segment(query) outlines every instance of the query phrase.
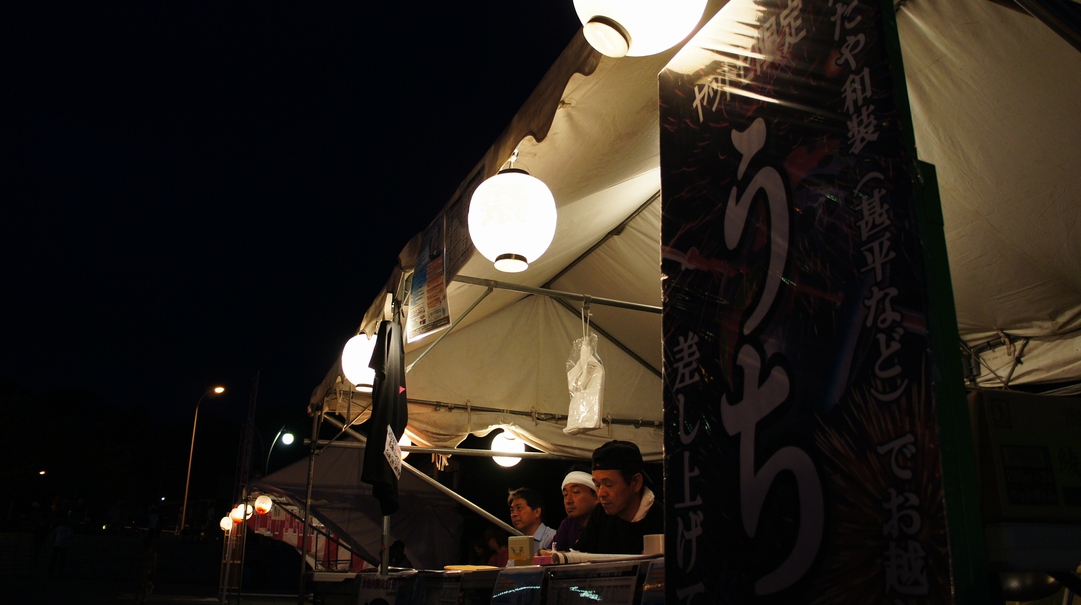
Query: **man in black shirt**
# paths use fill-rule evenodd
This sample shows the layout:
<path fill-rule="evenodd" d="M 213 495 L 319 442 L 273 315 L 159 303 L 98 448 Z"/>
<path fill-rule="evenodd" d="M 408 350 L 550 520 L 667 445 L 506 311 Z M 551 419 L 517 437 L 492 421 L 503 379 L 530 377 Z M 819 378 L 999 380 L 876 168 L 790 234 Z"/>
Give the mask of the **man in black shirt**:
<path fill-rule="evenodd" d="M 643 471 L 644 464 L 639 448 L 634 443 L 615 440 L 602 445 L 594 451 L 592 459 L 592 476 L 596 489 L 599 506 L 595 508 L 585 529 L 574 548 L 580 552 L 619 554 L 641 554 L 643 550 L 643 536 L 651 534 L 664 534 L 663 507 L 658 503 L 654 506 L 655 496 L 648 486 L 652 482 Z"/>

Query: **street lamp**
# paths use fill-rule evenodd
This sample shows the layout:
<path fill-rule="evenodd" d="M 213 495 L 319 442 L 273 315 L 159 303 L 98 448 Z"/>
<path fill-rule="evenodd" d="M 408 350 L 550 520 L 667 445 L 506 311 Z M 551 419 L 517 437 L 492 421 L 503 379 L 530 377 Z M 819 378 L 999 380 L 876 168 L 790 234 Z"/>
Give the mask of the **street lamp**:
<path fill-rule="evenodd" d="M 255 503 L 255 509 L 258 514 L 263 515 L 269 513 L 273 506 L 273 499 L 264 494 L 256 498 Z"/>
<path fill-rule="evenodd" d="M 283 433 L 286 425 L 282 425 L 268 449 L 264 472 L 264 476 L 268 474 L 269 463 L 274 446 L 279 440 L 285 445 L 290 445 L 294 440 L 294 436 L 290 433 Z"/>
<path fill-rule="evenodd" d="M 176 533 L 178 536 L 182 531 L 186 521 L 186 512 L 188 500 L 195 436 L 197 424 L 199 407 L 204 399 L 208 396 L 222 394 L 226 389 L 221 386 L 215 386 L 205 392 L 199 399 L 195 408 L 192 436 L 185 485 L 185 489 L 180 520 Z"/>

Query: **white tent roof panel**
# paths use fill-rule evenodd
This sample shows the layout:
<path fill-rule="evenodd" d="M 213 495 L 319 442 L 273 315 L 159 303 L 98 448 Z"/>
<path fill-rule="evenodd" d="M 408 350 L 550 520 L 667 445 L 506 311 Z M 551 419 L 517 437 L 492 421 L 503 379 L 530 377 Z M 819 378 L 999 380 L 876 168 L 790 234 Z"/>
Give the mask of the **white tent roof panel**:
<path fill-rule="evenodd" d="M 1081 223 L 1081 114 L 1075 110 L 1081 94 L 1081 55 L 1036 19 L 983 0 L 910 0 L 897 12 L 919 157 L 937 166 L 959 327 L 963 341 L 973 347 L 1005 333 L 1015 345 L 984 353 L 982 359 L 996 374 L 985 371 L 980 383 L 993 387 L 1009 375 L 1014 383 L 1081 380 Z M 476 253 L 458 274 L 537 287 L 549 282 L 659 191 L 657 75 L 675 51 L 653 57 L 612 59 L 593 54 L 578 35 L 460 190 L 495 172 L 513 149 L 520 149 L 520 163 L 549 185 L 557 201 L 560 221 L 550 250 L 520 275 L 501 274 Z M 611 436 L 637 441 L 652 456 L 660 455 L 661 431 L 620 425 L 587 437 L 563 435 L 562 424 L 502 413 L 463 412 L 466 404 L 511 411 L 567 414 L 565 363 L 572 341 L 581 334 L 580 318 L 550 299 L 496 290 L 419 363 L 408 376 L 409 397 L 455 404 L 456 410 L 410 407 L 410 432 L 433 445 L 455 445 L 470 432 L 480 434 L 504 425 L 544 451 L 584 456 Z M 625 229 L 551 284 L 553 289 L 660 306 L 659 204 L 654 203 Z M 607 371 L 605 406 L 613 417 L 659 422 L 662 414 L 660 378 L 603 338 L 599 349 Z M 593 306 L 593 321 L 657 369 L 661 367 L 661 328 L 658 314 Z M 452 317 L 458 317 L 485 291 L 481 287 L 455 283 L 448 286 Z M 314 398 L 335 404 L 334 369 Z M 366 315 L 362 330 L 371 330 L 384 308 L 382 294 Z M 411 270 L 416 238 L 403 250 L 400 271 Z M 407 360 L 414 360 L 435 336 L 407 346 Z"/>
<path fill-rule="evenodd" d="M 1013 372 L 1013 383 L 1076 380 L 1081 376 L 1081 275 L 1081 180 L 1081 114 L 1077 110 L 1081 92 L 1081 54 L 1038 20 L 984 0 L 953 2 L 922 0 L 907 3 L 898 15 L 918 155 L 937 168 L 959 327 L 963 339 L 972 346 L 1006 335 L 1032 340 L 983 355 L 984 361 L 1003 378 L 1007 375 L 1019 350 L 1023 361 Z M 982 383 L 987 386 L 1003 386 L 993 374 L 985 372 Z"/>

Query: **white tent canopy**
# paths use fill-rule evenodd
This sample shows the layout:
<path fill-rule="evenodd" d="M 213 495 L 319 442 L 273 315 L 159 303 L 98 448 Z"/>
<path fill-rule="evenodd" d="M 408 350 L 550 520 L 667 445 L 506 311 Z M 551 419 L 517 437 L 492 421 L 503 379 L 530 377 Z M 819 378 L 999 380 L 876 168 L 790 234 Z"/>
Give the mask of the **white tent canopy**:
<path fill-rule="evenodd" d="M 1081 112 L 1081 54 L 1036 19 L 985 0 L 909 0 L 897 13 L 920 158 L 937 166 L 959 325 L 964 345 L 977 351 L 984 368 L 978 382 L 984 386 L 1081 380 L 1081 199 Z M 555 239 L 545 255 L 520 274 L 500 274 L 480 254 L 473 254 L 455 274 L 661 307 L 659 133 L 656 77 L 677 49 L 653 57 L 612 59 L 593 52 L 579 34 L 569 45 L 525 105 L 445 207 L 447 241 L 468 236 L 461 215 L 472 189 L 519 149 L 519 161 L 553 190 L 559 215 Z M 563 434 L 568 407 L 565 363 L 574 339 L 582 334 L 581 303 L 495 289 L 412 368 L 407 378 L 410 407 L 409 432 L 418 445 L 454 447 L 470 433 L 481 435 L 503 426 L 544 452 L 585 457 L 598 445 L 613 437 L 637 442 L 648 457 L 658 458 L 662 450 L 661 315 L 591 304 L 592 324 L 605 332 L 598 350 L 606 368 L 605 412 L 614 422 L 588 435 Z M 365 418 L 367 402 L 334 367 L 311 401 L 357 421 Z M 360 330 L 370 335 L 387 312 L 389 296 L 401 297 L 402 277 L 413 269 L 422 234 L 405 246 L 386 286 L 365 314 Z M 454 321 L 485 294 L 485 287 L 457 282 L 446 288 Z M 439 334 L 407 345 L 407 363 L 415 362 Z M 1007 343 L 990 351 L 980 346 L 1001 337 Z"/>
<path fill-rule="evenodd" d="M 1081 204 L 1081 116 L 1077 110 L 1081 92 L 1081 54 L 1037 19 L 983 0 L 957 2 L 918 0 L 905 5 L 898 16 L 919 158 L 936 165 L 960 332 L 965 343 L 973 348 L 1004 335 L 1014 344 L 983 353 L 982 386 L 997 387 L 1012 373 L 1011 384 L 1076 381 L 1081 377 Z M 1024 363 L 1014 365 L 1015 355 Z"/>

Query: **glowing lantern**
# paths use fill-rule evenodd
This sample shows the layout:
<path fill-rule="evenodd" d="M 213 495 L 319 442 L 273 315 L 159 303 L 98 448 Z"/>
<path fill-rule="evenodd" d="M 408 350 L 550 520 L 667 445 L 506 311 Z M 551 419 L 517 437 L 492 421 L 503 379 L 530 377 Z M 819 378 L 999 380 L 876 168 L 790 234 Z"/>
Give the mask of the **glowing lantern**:
<path fill-rule="evenodd" d="M 491 449 L 494 452 L 507 453 L 525 453 L 525 444 L 510 433 L 504 431 L 494 437 L 492 442 Z M 493 460 L 502 467 L 511 467 L 517 464 L 522 460 L 518 457 L 494 456 Z"/>
<path fill-rule="evenodd" d="M 272 499 L 266 495 L 260 495 L 255 501 L 255 509 L 258 514 L 267 514 L 272 509 L 273 503 Z"/>
<path fill-rule="evenodd" d="M 557 215 L 554 197 L 546 185 L 523 169 L 514 167 L 517 156 L 516 150 L 507 168 L 480 184 L 472 195 L 468 215 L 469 232 L 476 249 L 500 271 L 514 273 L 523 271 L 546 251 L 554 237 Z"/>
<path fill-rule="evenodd" d="M 602 54 L 612 57 L 653 55 L 668 49 L 677 44 L 688 36 L 701 19 L 707 0 L 574 0 L 575 10 L 584 26 L 583 33 L 589 43 Z"/>
<path fill-rule="evenodd" d="M 238 505 L 231 510 L 229 517 L 233 523 L 240 523 L 244 521 L 244 512 L 243 505 Z"/>
<path fill-rule="evenodd" d="M 362 333 L 354 336 L 347 342 L 342 352 L 341 361 L 342 370 L 348 380 L 356 386 L 357 390 L 371 391 L 375 376 L 375 370 L 369 367 L 375 346 L 375 339 Z"/>
<path fill-rule="evenodd" d="M 222 530 L 227 532 L 232 528 L 233 522 L 229 516 L 223 516 L 220 521 L 219 525 Z"/>

